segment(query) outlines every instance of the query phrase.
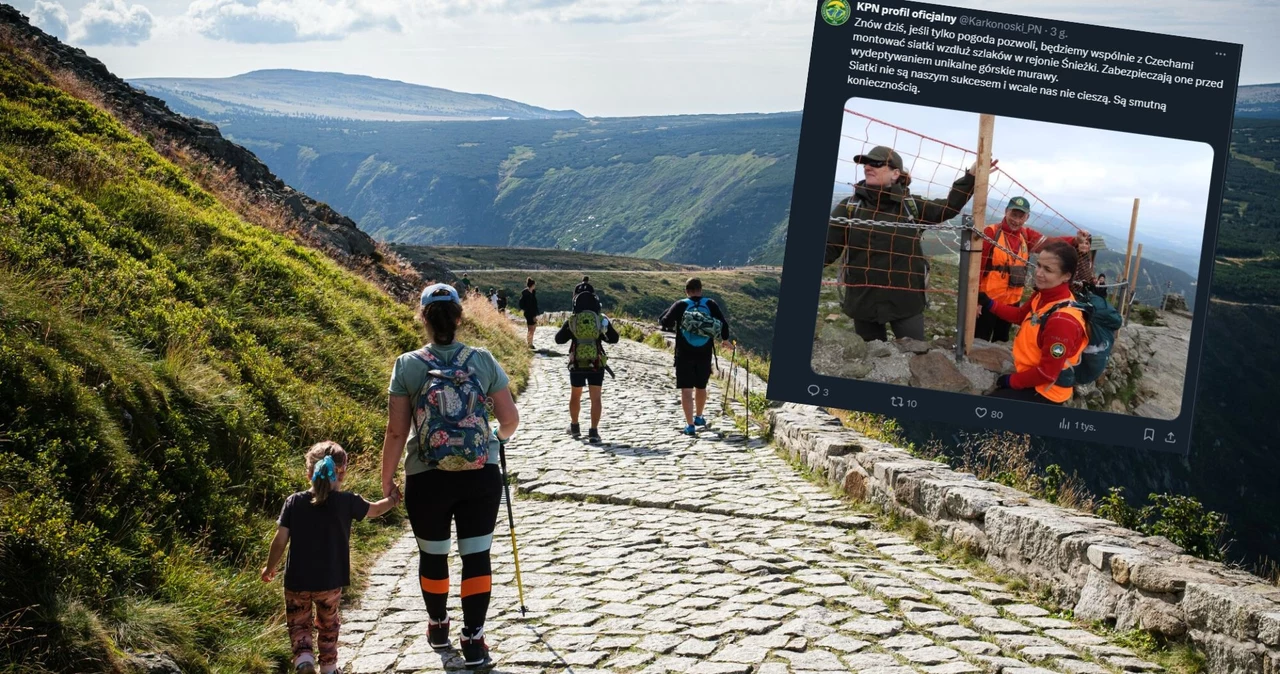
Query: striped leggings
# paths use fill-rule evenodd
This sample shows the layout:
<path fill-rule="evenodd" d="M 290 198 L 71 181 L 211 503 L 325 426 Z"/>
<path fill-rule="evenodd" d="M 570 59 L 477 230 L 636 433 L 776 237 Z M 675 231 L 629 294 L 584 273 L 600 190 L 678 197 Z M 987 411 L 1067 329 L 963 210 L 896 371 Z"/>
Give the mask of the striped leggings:
<path fill-rule="evenodd" d="M 459 471 L 431 470 L 407 476 L 404 502 L 420 552 L 420 583 L 429 618 L 436 622 L 447 618 L 446 603 L 450 586 L 448 558 L 451 547 L 451 525 L 456 522 L 459 553 L 462 563 L 460 593 L 465 627 L 473 629 L 483 626 L 490 601 L 491 583 L 490 549 L 502 492 L 501 474 L 496 465 L 490 464 L 479 470 Z"/>

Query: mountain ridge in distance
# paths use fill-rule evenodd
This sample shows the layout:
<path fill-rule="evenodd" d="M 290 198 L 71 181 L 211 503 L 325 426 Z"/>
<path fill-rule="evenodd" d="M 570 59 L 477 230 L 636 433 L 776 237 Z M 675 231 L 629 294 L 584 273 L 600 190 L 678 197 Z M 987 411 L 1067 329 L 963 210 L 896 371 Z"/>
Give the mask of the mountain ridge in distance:
<path fill-rule="evenodd" d="M 131 79 L 129 83 L 167 101 L 185 114 L 215 121 L 223 114 L 320 117 L 374 121 L 463 121 L 501 119 L 583 119 L 582 115 L 572 110 L 552 110 L 486 94 L 459 92 L 443 88 L 357 74 L 286 69 L 260 69 L 225 78 L 160 77 Z"/>

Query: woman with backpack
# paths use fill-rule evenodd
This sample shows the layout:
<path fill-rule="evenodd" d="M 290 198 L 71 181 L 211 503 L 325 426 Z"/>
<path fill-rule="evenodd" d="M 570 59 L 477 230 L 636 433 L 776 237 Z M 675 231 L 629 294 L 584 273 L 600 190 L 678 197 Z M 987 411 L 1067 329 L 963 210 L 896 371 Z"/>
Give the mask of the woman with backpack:
<path fill-rule="evenodd" d="M 491 664 L 483 630 L 491 593 L 490 547 L 504 484 L 499 468 L 500 451 L 519 425 L 519 415 L 510 391 L 508 375 L 488 350 L 456 341 L 456 332 L 463 319 L 463 308 L 456 289 L 443 283 L 424 288 L 417 317 L 431 339 L 425 347 L 399 356 L 389 381 L 389 411 L 382 457 L 382 488 L 388 497 L 398 491 L 394 478 L 403 451 L 406 477 L 404 504 L 420 549 L 420 583 L 428 615 L 427 640 L 435 650 L 450 649 L 449 622 L 446 606 L 450 583 L 448 563 L 452 525 L 455 525 L 462 565 L 460 591 L 464 625 L 461 631 L 461 648 L 466 666 L 483 666 Z"/>
<path fill-rule="evenodd" d="M 991 312 L 1003 320 L 1020 325 L 1012 346 L 1015 373 L 1000 376 L 993 391 L 987 394 L 992 397 L 1062 405 L 1071 399 L 1074 387 L 1059 385 L 1059 377 L 1065 369 L 1078 365 L 1088 341 L 1086 315 L 1078 307 L 1071 289 L 1071 283 L 1077 270 L 1078 256 L 1076 247 L 1064 241 L 1054 240 L 1045 244 L 1038 257 L 1034 278 L 1036 290 L 1031 297 L 1020 305 L 1008 305 L 991 299 L 984 293 L 979 293 L 979 305 L 982 312 Z"/>
<path fill-rule="evenodd" d="M 601 395 L 607 360 L 602 343 L 616 344 L 621 338 L 608 317 L 603 315 L 598 297 L 591 291 L 580 291 L 573 297 L 572 313 L 555 336 L 555 342 L 560 345 L 571 341 L 569 359 L 569 375 L 571 387 L 569 410 L 571 421 L 569 432 L 574 439 L 580 437 L 579 417 L 583 385 L 588 387 L 591 405 L 588 442 L 595 444 L 602 442 L 598 429 L 602 413 L 602 402 Z"/>
<path fill-rule="evenodd" d="M 855 332 L 865 340 L 887 340 L 887 326 L 891 326 L 895 338 L 907 337 L 925 341 L 924 310 L 926 306 L 928 263 L 922 248 L 923 229 L 909 226 L 832 223 L 828 225 L 824 266 L 841 260 L 838 281 L 844 290 L 841 310 L 854 321 Z M 898 223 L 937 224 L 955 217 L 969 201 L 975 188 L 976 163 L 954 182 L 947 198 L 927 199 L 910 193 L 911 176 L 904 168 L 902 157 L 890 147 L 878 146 L 866 153 L 855 156 L 854 162 L 863 166 L 865 178 L 854 186 L 854 193 L 836 204 L 830 217 Z"/>
<path fill-rule="evenodd" d="M 536 325 L 536 318 L 540 313 L 536 296 L 535 282 L 532 277 L 528 277 L 526 283 L 526 287 L 523 291 L 518 305 L 522 311 L 525 318 L 528 331 L 527 334 L 527 342 L 530 349 L 534 349 L 534 337 Z"/>

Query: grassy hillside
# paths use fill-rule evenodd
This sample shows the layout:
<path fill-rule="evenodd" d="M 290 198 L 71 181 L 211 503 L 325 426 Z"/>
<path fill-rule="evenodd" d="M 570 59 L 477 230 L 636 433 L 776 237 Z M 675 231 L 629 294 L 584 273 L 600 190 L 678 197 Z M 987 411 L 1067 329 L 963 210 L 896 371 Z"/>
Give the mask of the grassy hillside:
<path fill-rule="evenodd" d="M 1247 120 L 1237 118 L 1233 132 L 1232 158 L 1229 162 L 1212 289 L 1214 297 L 1238 302 L 1280 304 L 1280 120 Z"/>
<path fill-rule="evenodd" d="M 731 265 L 780 262 L 794 174 L 799 113 L 766 115 L 685 116 L 591 120 L 518 120 L 466 123 L 322 121 L 234 115 L 219 119 L 219 127 L 227 137 L 255 152 L 279 177 L 354 218 L 369 233 L 386 242 L 544 247 L 632 255 L 700 265 Z"/>
<path fill-rule="evenodd" d="M 394 121 L 423 120 L 468 120 L 500 118 L 527 119 L 565 118 L 581 119 L 581 115 L 572 111 L 553 111 L 493 96 L 457 92 L 445 89 L 359 75 L 282 69 L 254 71 L 227 78 L 153 78 L 133 80 L 131 84 L 167 101 L 182 113 L 215 121 L 229 114 L 300 116 Z"/>
<path fill-rule="evenodd" d="M 388 373 L 395 355 L 420 343 L 408 309 L 324 256 L 240 218 L 108 114 L 54 86 L 57 78 L 5 42 L 0 43 L 0 381 L 0 659 L 4 672 L 120 672 L 127 652 L 166 651 L 188 672 L 268 672 L 288 661 L 279 586 L 256 580 L 283 497 L 303 486 L 301 455 L 308 443 L 335 439 L 355 456 L 351 486 L 374 496 Z M 470 322 L 466 338 L 491 345 L 523 382 L 520 339 L 490 316 L 489 324 Z M 355 537 L 366 547 L 401 516 L 395 513 L 379 523 L 359 523 Z"/>
<path fill-rule="evenodd" d="M 437 246 L 427 247 L 405 244 L 390 244 L 389 248 L 405 259 L 417 265 L 443 264 L 447 268 L 454 271 L 474 269 L 514 269 L 579 271 L 584 270 L 667 271 L 698 270 L 697 266 L 668 263 L 651 259 L 536 248 L 509 248 L 466 246 Z"/>
<path fill-rule="evenodd" d="M 1139 303 L 1159 306 L 1166 292 L 1181 293 L 1186 297 L 1189 307 L 1194 301 L 1197 286 L 1195 279 L 1187 273 L 1168 265 L 1148 259 L 1144 254 L 1138 273 L 1136 298 Z M 1094 271 L 1107 274 L 1108 283 L 1120 282 L 1124 267 L 1124 251 L 1104 250 L 1098 252 Z"/>

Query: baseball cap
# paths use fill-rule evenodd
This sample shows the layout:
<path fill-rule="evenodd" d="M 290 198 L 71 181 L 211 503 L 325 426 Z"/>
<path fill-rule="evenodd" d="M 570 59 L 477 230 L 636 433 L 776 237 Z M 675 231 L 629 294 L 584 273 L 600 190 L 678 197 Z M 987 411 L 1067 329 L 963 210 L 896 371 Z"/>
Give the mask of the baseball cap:
<path fill-rule="evenodd" d="M 424 306 L 441 301 L 451 301 L 456 303 L 460 303 L 460 299 L 455 288 L 450 285 L 443 283 L 438 283 L 426 287 L 422 292 L 421 297 L 421 304 Z M 437 295 L 433 294 L 442 289 L 448 291 L 447 294 Z"/>
<path fill-rule="evenodd" d="M 1030 205 L 1027 199 L 1021 196 L 1017 196 L 1009 200 L 1006 209 L 1018 210 L 1028 214 L 1030 210 Z"/>
<path fill-rule="evenodd" d="M 897 152 L 890 148 L 885 146 L 876 146 L 868 152 L 864 154 L 860 154 L 854 157 L 854 162 L 860 164 L 867 160 L 882 162 L 887 162 L 892 169 L 903 170 L 903 162 L 901 157 Z"/>

